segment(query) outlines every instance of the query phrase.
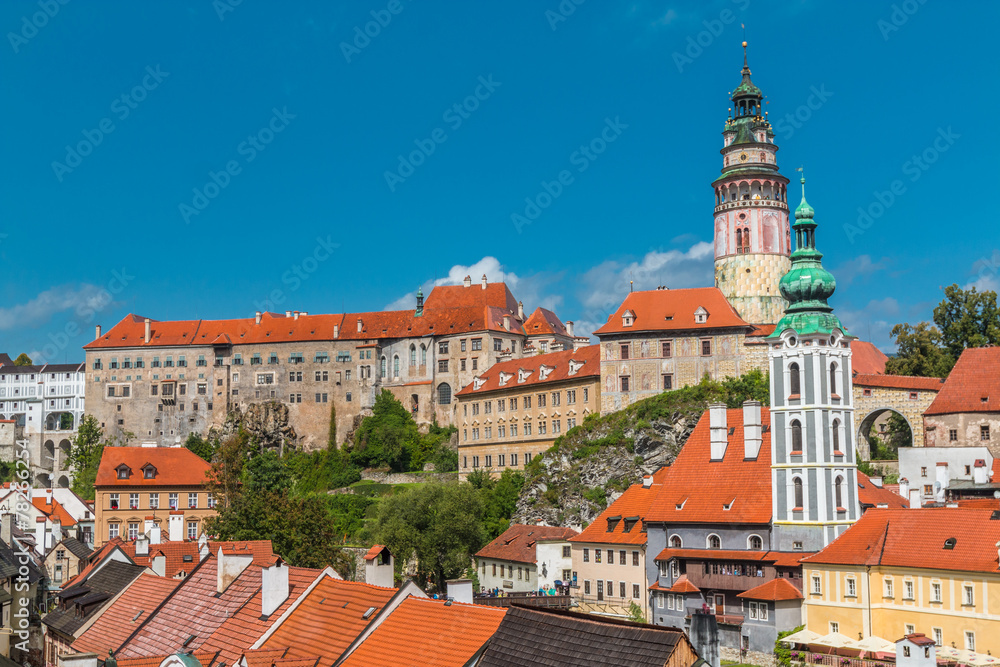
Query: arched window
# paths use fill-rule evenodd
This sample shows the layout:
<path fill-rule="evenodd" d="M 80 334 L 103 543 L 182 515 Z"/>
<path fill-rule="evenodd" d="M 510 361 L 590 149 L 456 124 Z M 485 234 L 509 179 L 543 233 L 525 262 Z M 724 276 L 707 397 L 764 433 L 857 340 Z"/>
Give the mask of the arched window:
<path fill-rule="evenodd" d="M 450 386 L 446 383 L 441 383 L 438 388 L 438 400 L 439 404 L 443 405 L 447 405 L 451 403 L 451 398 L 452 394 Z"/>
<path fill-rule="evenodd" d="M 410 359 L 409 364 L 411 367 L 416 366 L 417 357 L 415 345 L 411 344 L 409 349 L 410 353 Z"/>
<path fill-rule="evenodd" d="M 737 254 L 742 253 L 743 242 L 742 239 L 742 230 L 737 228 L 736 233 L 736 244 Z"/>
<path fill-rule="evenodd" d="M 835 362 L 830 365 L 830 391 L 831 395 L 838 394 L 837 387 L 837 365 Z"/>
<path fill-rule="evenodd" d="M 426 366 L 427 360 L 427 355 L 426 346 L 423 344 L 421 344 L 420 349 L 420 366 Z"/>
<path fill-rule="evenodd" d="M 794 362 L 789 365 L 790 388 L 789 395 L 799 395 L 801 391 L 800 372 L 799 365 Z"/>
<path fill-rule="evenodd" d="M 707 548 L 712 549 L 721 549 L 721 540 L 719 536 L 715 534 L 710 534 L 707 539 Z"/>
<path fill-rule="evenodd" d="M 757 535 L 752 535 L 748 537 L 748 550 L 758 551 L 762 550 L 763 546 L 763 542 L 761 537 Z"/>
<path fill-rule="evenodd" d="M 394 377 L 400 377 L 400 360 L 398 355 L 394 355 L 393 362 L 393 369 Z"/>
<path fill-rule="evenodd" d="M 682 548 L 682 540 L 680 536 L 675 534 L 670 537 L 669 547 L 673 548 Z"/>
<path fill-rule="evenodd" d="M 797 420 L 793 420 L 791 423 L 791 428 L 792 452 L 802 452 L 802 428 L 801 423 Z"/>
<path fill-rule="evenodd" d="M 380 361 L 380 377 L 385 378 L 387 374 L 387 358 L 383 355 Z"/>
<path fill-rule="evenodd" d="M 793 481 L 793 485 L 794 491 L 793 496 L 795 508 L 802 509 L 804 504 L 803 499 L 803 485 L 801 477 L 796 477 Z"/>
<path fill-rule="evenodd" d="M 840 443 L 839 432 L 841 423 L 839 419 L 835 419 L 832 424 L 832 440 L 833 450 L 836 452 L 842 451 L 840 449 Z"/>
<path fill-rule="evenodd" d="M 843 477 L 837 476 L 835 483 L 835 504 L 838 509 L 843 508 Z"/>
<path fill-rule="evenodd" d="M 751 250 L 750 245 L 751 240 L 750 237 L 750 231 L 748 228 L 744 228 L 743 233 L 743 254 L 749 254 Z"/>

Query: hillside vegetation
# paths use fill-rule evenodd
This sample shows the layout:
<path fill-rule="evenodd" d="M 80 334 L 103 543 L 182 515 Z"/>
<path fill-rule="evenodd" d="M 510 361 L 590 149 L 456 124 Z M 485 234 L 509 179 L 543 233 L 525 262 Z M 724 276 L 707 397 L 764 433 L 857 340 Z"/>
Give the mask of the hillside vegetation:
<path fill-rule="evenodd" d="M 526 468 L 527 481 L 520 495 L 512 522 L 537 523 L 580 527 L 588 524 L 632 484 L 640 482 L 643 477 L 672 462 L 709 404 L 721 401 L 731 408 L 740 407 L 745 400 L 757 400 L 769 405 L 768 377 L 758 370 L 737 378 L 727 378 L 721 382 L 703 379 L 699 384 L 660 394 L 637 402 L 619 411 L 603 415 L 590 414 L 583 423 L 559 437 L 544 455 L 536 456 Z"/>

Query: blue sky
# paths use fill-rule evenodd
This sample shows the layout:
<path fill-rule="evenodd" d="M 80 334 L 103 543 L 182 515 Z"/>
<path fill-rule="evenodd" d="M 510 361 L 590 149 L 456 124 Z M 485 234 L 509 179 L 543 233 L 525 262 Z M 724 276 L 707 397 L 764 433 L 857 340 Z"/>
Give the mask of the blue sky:
<path fill-rule="evenodd" d="M 130 311 L 157 319 L 249 317 L 258 309 L 336 312 L 410 306 L 415 288 L 480 275 L 506 280 L 528 309 L 542 304 L 591 331 L 620 303 L 633 279 L 637 288 L 705 286 L 712 282 L 712 192 L 730 90 L 739 82 L 744 22 L 754 80 L 766 93 L 784 175 L 804 164 L 819 226 L 818 243 L 840 284 L 832 303 L 852 331 L 890 350 L 889 330 L 895 322 L 927 319 L 944 286 L 955 283 L 996 289 L 1000 238 L 989 213 L 966 210 L 964 204 L 997 195 L 991 141 L 1000 100 L 1000 63 L 993 44 L 1000 7 L 996 2 L 770 2 L 759 0 L 673 3 L 638 0 L 432 3 L 409 0 L 274 3 L 257 0 L 202 0 L 114 4 L 64 0 L 8 1 L 0 4 L 0 65 L 5 85 L 0 234 L 0 352 L 33 351 L 50 361 L 79 360 L 96 323 L 109 327 Z M 512 215 L 525 215 L 526 200 L 544 204 L 527 224 L 515 224 Z M 603 133 L 610 140 L 601 154 L 579 152 Z"/>

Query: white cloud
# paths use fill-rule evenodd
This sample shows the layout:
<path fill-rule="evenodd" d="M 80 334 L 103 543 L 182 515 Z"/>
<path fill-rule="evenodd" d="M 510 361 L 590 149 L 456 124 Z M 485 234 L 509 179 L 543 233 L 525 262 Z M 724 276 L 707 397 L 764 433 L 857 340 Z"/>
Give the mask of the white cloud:
<path fill-rule="evenodd" d="M 82 284 L 78 286 L 70 285 L 57 286 L 42 292 L 28 302 L 8 307 L 0 308 L 0 330 L 36 328 L 49 322 L 53 316 L 59 313 L 72 310 L 99 309 L 108 305 L 108 293 L 100 286 L 89 284 Z"/>
<path fill-rule="evenodd" d="M 886 271 L 889 267 L 889 262 L 888 258 L 883 258 L 876 261 L 873 261 L 871 256 L 866 254 L 844 262 L 835 268 L 832 272 L 840 286 L 845 287 L 850 286 L 857 278 L 867 278 L 872 275 L 881 271 Z"/>
<path fill-rule="evenodd" d="M 972 272 L 976 274 L 976 278 L 965 285 L 963 289 L 975 288 L 978 292 L 987 291 L 1000 291 L 1000 258 L 1000 250 L 994 250 L 990 257 L 983 257 L 975 261 L 972 266 Z"/>
<path fill-rule="evenodd" d="M 862 309 L 839 308 L 835 309 L 835 313 L 851 334 L 874 344 L 880 349 L 888 353 L 896 352 L 890 334 L 892 327 L 898 323 L 901 310 L 898 301 L 890 296 L 882 299 L 869 301 Z"/>
<path fill-rule="evenodd" d="M 667 12 L 652 22 L 654 26 L 667 26 L 674 22 L 678 17 L 677 12 L 673 9 L 669 9 Z"/>

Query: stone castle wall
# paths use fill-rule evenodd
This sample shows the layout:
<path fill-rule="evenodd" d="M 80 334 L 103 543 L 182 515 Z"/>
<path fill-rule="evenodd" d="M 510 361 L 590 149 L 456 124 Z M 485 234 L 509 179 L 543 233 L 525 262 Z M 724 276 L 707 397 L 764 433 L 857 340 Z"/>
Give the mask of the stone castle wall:
<path fill-rule="evenodd" d="M 715 283 L 745 321 L 755 324 L 778 322 L 783 315 L 787 304 L 778 291 L 778 285 L 781 278 L 790 268 L 790 258 L 779 254 L 747 254 L 722 257 L 715 262 Z"/>

